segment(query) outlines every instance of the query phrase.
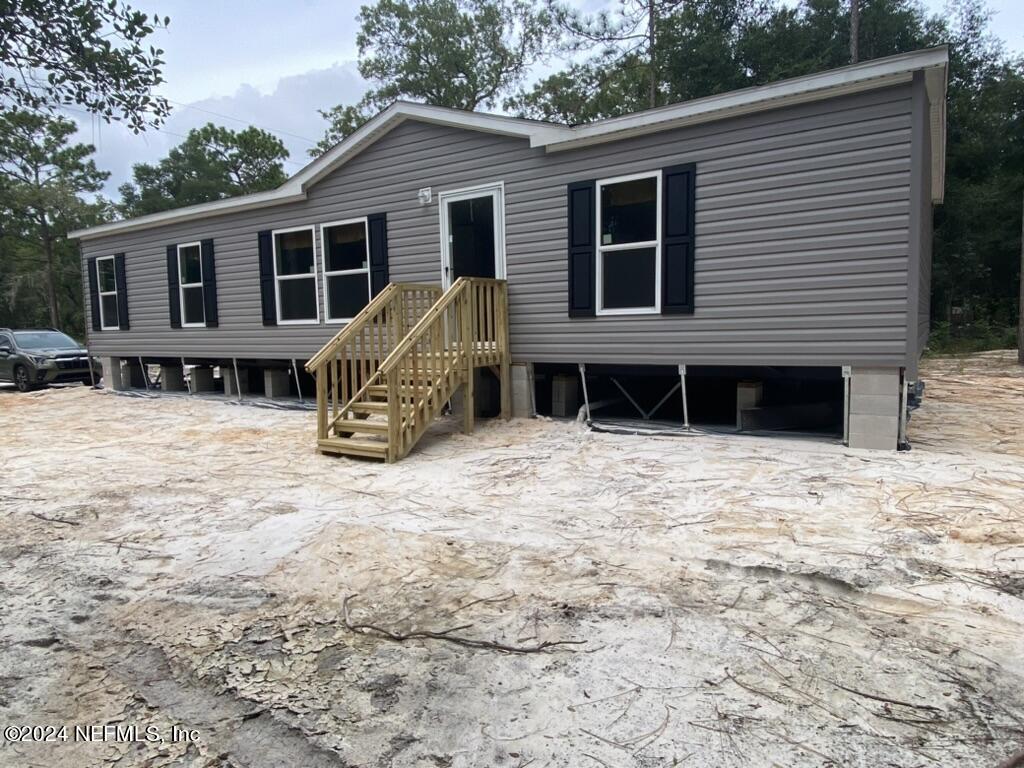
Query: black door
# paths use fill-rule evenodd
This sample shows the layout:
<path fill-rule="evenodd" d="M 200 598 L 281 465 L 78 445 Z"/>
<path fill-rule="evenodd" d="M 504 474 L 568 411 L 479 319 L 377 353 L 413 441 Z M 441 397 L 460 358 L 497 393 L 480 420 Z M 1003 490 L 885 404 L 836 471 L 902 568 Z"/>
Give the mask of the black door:
<path fill-rule="evenodd" d="M 448 210 L 449 240 L 451 272 L 448 277 L 451 284 L 461 276 L 495 278 L 495 263 L 494 198 L 490 195 L 470 199 L 447 202 Z"/>

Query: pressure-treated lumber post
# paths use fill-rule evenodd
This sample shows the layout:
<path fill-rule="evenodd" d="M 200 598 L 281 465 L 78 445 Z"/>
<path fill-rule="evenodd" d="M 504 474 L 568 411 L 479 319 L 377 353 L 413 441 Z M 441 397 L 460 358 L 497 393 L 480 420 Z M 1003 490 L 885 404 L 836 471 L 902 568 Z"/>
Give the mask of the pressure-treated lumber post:
<path fill-rule="evenodd" d="M 511 362 L 510 355 L 508 290 L 506 281 L 498 285 L 499 298 L 496 303 L 498 312 L 496 332 L 499 340 L 500 350 L 500 397 L 501 417 L 505 420 L 509 420 L 512 415 L 511 390 Z"/>
<path fill-rule="evenodd" d="M 321 363 L 316 370 L 317 415 L 317 425 L 318 439 L 326 439 L 328 435 L 327 381 L 327 374 L 325 364 Z"/>
<path fill-rule="evenodd" d="M 474 391 L 474 385 L 475 373 L 473 355 L 473 351 L 475 347 L 475 285 L 470 283 L 463 286 L 459 302 L 461 310 L 461 343 L 459 347 L 463 359 L 459 363 L 459 368 L 465 370 L 464 386 L 465 390 L 463 407 L 464 413 L 464 434 L 472 434 L 474 427 L 475 408 Z"/>
<path fill-rule="evenodd" d="M 393 463 L 401 457 L 402 418 L 402 396 L 400 392 L 401 382 L 398 367 L 387 373 L 388 407 L 388 440 L 386 458 L 386 463 Z"/>

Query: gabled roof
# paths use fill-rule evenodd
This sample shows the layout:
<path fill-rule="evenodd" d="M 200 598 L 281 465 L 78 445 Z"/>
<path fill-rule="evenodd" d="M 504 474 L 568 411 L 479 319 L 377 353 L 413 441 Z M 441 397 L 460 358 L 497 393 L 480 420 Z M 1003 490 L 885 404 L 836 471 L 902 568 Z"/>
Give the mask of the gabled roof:
<path fill-rule="evenodd" d="M 532 147 L 542 147 L 549 153 L 697 124 L 909 82 L 916 71 L 923 71 L 929 99 L 932 140 L 932 200 L 941 203 L 944 185 L 946 115 L 947 47 L 939 47 L 884 58 L 627 115 L 575 126 L 399 101 L 384 110 L 325 154 L 315 160 L 273 190 L 166 211 L 71 232 L 68 237 L 87 239 L 239 211 L 304 200 L 309 188 L 407 119 L 526 139 Z"/>

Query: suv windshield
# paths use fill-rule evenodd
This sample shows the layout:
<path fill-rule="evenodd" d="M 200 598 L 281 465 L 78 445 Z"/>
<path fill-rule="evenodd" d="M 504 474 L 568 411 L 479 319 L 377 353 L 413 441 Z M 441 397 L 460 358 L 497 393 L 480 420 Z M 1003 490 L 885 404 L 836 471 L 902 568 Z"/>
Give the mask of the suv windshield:
<path fill-rule="evenodd" d="M 37 331 L 33 332 L 13 332 L 17 345 L 27 349 L 47 349 L 51 348 L 68 349 L 80 349 L 79 344 L 63 333 L 52 331 Z"/>

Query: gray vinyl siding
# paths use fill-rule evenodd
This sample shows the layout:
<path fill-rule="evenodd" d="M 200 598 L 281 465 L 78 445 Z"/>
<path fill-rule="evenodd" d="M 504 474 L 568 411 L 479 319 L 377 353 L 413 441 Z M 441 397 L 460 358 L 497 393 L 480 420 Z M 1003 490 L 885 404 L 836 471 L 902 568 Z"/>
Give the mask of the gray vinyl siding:
<path fill-rule="evenodd" d="M 903 365 L 908 355 L 912 88 L 909 84 L 572 150 L 548 153 L 519 139 L 407 120 L 312 188 L 306 201 L 83 241 L 84 258 L 125 251 L 131 331 L 90 332 L 91 347 L 98 354 L 306 359 L 339 329 L 339 325 L 262 326 L 256 232 L 387 212 L 391 281 L 440 282 L 440 242 L 437 192 L 503 180 L 512 350 L 516 361 L 645 364 Z M 689 316 L 612 316 L 569 319 L 567 309 L 566 184 L 689 163 L 697 163 L 695 315 Z M 173 329 L 169 328 L 165 254 L 166 244 L 214 238 L 221 325 L 219 329 Z M 435 202 L 421 207 L 416 190 L 431 186 Z"/>

